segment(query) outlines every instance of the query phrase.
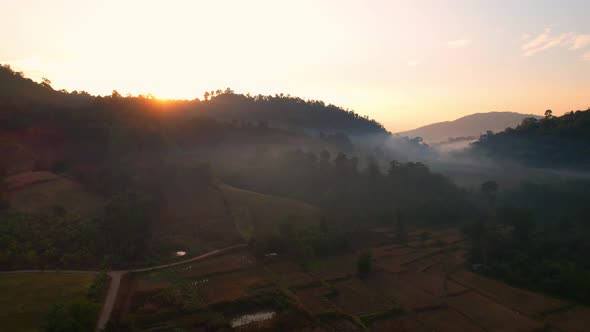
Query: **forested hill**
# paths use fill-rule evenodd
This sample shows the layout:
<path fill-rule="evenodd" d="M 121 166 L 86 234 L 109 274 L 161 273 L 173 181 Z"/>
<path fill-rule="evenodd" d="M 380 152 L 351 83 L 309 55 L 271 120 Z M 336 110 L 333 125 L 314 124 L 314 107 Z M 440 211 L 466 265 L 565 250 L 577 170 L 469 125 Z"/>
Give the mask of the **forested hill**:
<path fill-rule="evenodd" d="M 474 151 L 495 158 L 516 160 L 531 166 L 540 167 L 587 169 L 590 164 L 590 109 L 583 111 L 573 111 L 558 117 L 551 116 L 551 110 L 547 111 L 545 118 L 539 120 L 534 118 L 526 118 L 520 125 L 513 129 L 508 129 L 498 133 L 488 133 L 481 136 L 480 140 L 473 144 Z"/>
<path fill-rule="evenodd" d="M 308 100 L 281 94 L 273 96 L 265 96 L 261 95 L 253 96 L 233 93 L 229 88 L 224 91 L 219 90 L 214 94 L 207 95 L 207 101 L 195 104 L 195 110 L 216 118 L 227 120 L 267 121 L 272 126 L 278 126 L 293 129 L 305 129 L 309 131 L 334 133 L 341 132 L 350 135 L 377 134 L 383 134 L 387 131 L 380 123 L 365 116 L 361 116 L 353 111 L 343 109 L 334 105 L 326 104 L 322 101 Z"/>
<path fill-rule="evenodd" d="M 151 96 L 124 97 L 114 91 L 111 97 L 95 97 L 83 92 L 56 91 L 51 88 L 50 81 L 45 81 L 39 84 L 6 67 L 0 66 L 0 116 L 7 117 L 9 111 L 38 109 L 56 106 L 60 108 L 75 107 L 89 107 L 110 98 L 127 99 L 125 104 L 138 103 L 146 104 L 147 108 L 155 108 L 182 116 L 205 116 L 219 120 L 237 123 L 262 124 L 266 126 L 283 128 L 298 131 L 303 131 L 316 134 L 322 133 L 343 133 L 349 135 L 388 134 L 380 123 L 351 111 L 321 101 L 307 100 L 282 94 L 273 96 L 236 94 L 230 89 L 206 92 L 202 100 L 198 99 L 187 101 L 162 101 L 152 100 Z"/>

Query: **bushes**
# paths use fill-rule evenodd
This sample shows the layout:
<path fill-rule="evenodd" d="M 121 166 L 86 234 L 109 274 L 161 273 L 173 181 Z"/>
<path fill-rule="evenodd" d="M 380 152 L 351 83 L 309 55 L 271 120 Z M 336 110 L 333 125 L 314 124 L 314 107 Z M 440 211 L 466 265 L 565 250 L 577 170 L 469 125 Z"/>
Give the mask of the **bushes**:
<path fill-rule="evenodd" d="M 302 225 L 303 223 L 296 219 L 292 218 L 288 218 L 279 225 L 279 231 L 275 233 L 263 234 L 259 233 L 253 235 L 249 242 L 250 249 L 258 256 L 262 256 L 269 253 L 278 253 L 289 257 L 304 264 L 316 256 L 325 255 L 332 253 L 345 251 L 350 248 L 350 236 L 343 231 L 335 228 L 330 228 L 325 225 L 325 222 L 321 222 L 317 225 Z"/>
<path fill-rule="evenodd" d="M 85 332 L 94 330 L 100 308 L 99 304 L 87 300 L 83 300 L 67 304 L 61 303 L 54 304 L 49 311 L 43 327 L 43 331 L 48 332 Z"/>
<path fill-rule="evenodd" d="M 109 281 L 109 277 L 107 273 L 103 271 L 96 276 L 95 279 L 89 288 L 87 294 L 87 298 L 92 301 L 101 302 L 104 296 L 108 286 Z"/>

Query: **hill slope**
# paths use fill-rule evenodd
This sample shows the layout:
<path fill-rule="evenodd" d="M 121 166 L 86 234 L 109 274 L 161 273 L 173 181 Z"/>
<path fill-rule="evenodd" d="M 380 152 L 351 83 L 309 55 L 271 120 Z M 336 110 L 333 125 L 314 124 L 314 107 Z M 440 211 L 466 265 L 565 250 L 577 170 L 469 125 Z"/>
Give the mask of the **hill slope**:
<path fill-rule="evenodd" d="M 87 217 L 93 216 L 99 209 L 103 202 L 101 197 L 85 189 L 81 184 L 74 180 L 48 172 L 25 172 L 8 177 L 4 181 L 9 191 L 7 196 L 11 206 L 17 210 L 26 212 L 35 213 L 41 212 L 50 208 L 59 207 L 63 208 L 71 213 L 75 213 Z"/>
<path fill-rule="evenodd" d="M 590 109 L 583 111 L 570 112 L 558 117 L 549 117 L 538 120 L 533 118 L 525 121 L 514 129 L 510 129 L 494 134 L 482 136 L 473 146 L 473 151 L 498 159 L 508 159 L 518 161 L 530 166 L 556 168 L 574 168 L 587 171 L 590 164 Z"/>
<path fill-rule="evenodd" d="M 297 200 L 254 192 L 247 190 L 237 188 L 227 185 L 221 185 L 220 188 L 226 198 L 226 202 L 239 232 L 247 239 L 253 231 L 262 231 L 271 232 L 277 229 L 277 225 L 281 222 L 290 217 L 294 217 L 307 218 L 319 215 L 319 210 L 315 207 L 311 205 Z"/>
<path fill-rule="evenodd" d="M 412 130 L 399 133 L 400 136 L 418 137 L 422 137 L 426 142 L 433 143 L 445 141 L 452 137 L 477 137 L 489 130 L 495 132 L 503 130 L 509 127 L 514 127 L 522 122 L 523 119 L 530 117 L 541 118 L 536 115 L 508 112 L 490 112 L 488 113 L 478 113 L 462 117 L 457 120 L 435 123 Z"/>

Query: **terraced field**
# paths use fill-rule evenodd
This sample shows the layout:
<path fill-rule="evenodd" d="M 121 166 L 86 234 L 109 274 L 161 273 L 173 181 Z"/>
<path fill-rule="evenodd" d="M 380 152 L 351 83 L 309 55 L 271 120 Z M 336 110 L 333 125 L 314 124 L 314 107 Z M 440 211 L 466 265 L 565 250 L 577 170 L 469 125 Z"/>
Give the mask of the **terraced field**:
<path fill-rule="evenodd" d="M 139 317 L 139 326 L 146 328 L 154 327 L 145 316 L 166 317 L 166 325 L 184 328 L 223 328 L 235 312 L 262 310 L 271 310 L 276 313 L 271 320 L 239 327 L 244 331 L 283 326 L 298 326 L 301 331 L 405 331 L 410 332 L 441 331 L 445 332 L 460 331 L 478 332 L 487 331 L 534 331 L 545 328 L 556 328 L 562 331 L 584 331 L 584 324 L 590 316 L 590 309 L 573 305 L 568 302 L 512 287 L 466 270 L 463 261 L 463 246 L 458 230 L 446 230 L 439 232 L 431 231 L 428 240 L 422 240 L 417 234 L 407 245 L 393 244 L 379 245 L 369 248 L 373 254 L 373 271 L 364 278 L 357 277 L 355 271 L 357 251 L 316 259 L 305 267 L 280 257 L 269 259 L 254 259 L 246 250 L 160 271 L 135 275 L 119 317 Z M 201 306 L 189 315 L 173 313 L 162 300 L 163 295 L 179 289 L 199 297 Z M 386 231 L 381 230 L 384 239 L 391 238 Z"/>

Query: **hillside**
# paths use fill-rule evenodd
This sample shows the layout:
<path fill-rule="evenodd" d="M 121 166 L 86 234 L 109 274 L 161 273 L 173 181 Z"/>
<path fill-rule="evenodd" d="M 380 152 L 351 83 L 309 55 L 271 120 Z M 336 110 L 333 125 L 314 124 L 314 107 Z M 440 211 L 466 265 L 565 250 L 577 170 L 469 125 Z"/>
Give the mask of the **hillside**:
<path fill-rule="evenodd" d="M 124 97 L 115 91 L 110 97 L 94 97 L 85 92 L 54 91 L 48 81 L 39 84 L 13 71 L 7 66 L 0 66 L 0 119 L 4 120 L 4 126 L 15 126 L 28 122 L 32 112 L 41 111 L 45 113 L 56 113 L 55 107 L 81 110 L 85 112 L 112 106 L 108 101 L 119 100 L 118 107 L 128 109 L 131 105 L 140 106 L 146 110 L 158 110 L 182 118 L 198 116 L 204 116 L 226 122 L 256 124 L 263 126 L 277 127 L 294 131 L 317 133 L 344 133 L 349 135 L 386 134 L 387 132 L 381 124 L 376 121 L 360 115 L 353 111 L 317 100 L 308 100 L 283 94 L 271 95 L 262 95 L 238 94 L 229 89 L 206 92 L 203 99 L 157 101 L 152 96 Z M 99 113 L 94 115 L 95 119 L 104 115 Z M 79 114 L 81 118 L 89 115 Z"/>
<path fill-rule="evenodd" d="M 523 114 L 511 112 L 490 112 L 486 113 L 478 113 L 462 117 L 456 120 L 443 122 L 435 123 L 398 134 L 402 136 L 415 137 L 422 137 L 427 143 L 437 143 L 446 141 L 451 138 L 466 137 L 478 137 L 488 131 L 498 132 L 510 127 L 514 127 L 522 122 L 523 119 L 530 117 L 540 118 L 539 116 L 528 114 Z"/>
<path fill-rule="evenodd" d="M 253 232 L 269 232 L 276 231 L 280 222 L 284 221 L 288 218 L 308 218 L 319 215 L 319 209 L 309 204 L 291 199 L 258 193 L 233 187 L 228 185 L 221 185 L 219 188 L 225 197 L 227 205 L 230 210 L 233 220 L 238 230 L 244 238 L 249 238 Z"/>
<path fill-rule="evenodd" d="M 573 168 L 587 171 L 590 164 L 590 109 L 583 111 L 570 112 L 558 117 L 551 116 L 551 114 L 542 119 L 527 119 L 514 129 L 509 129 L 495 134 L 485 135 L 473 144 L 473 151 L 498 160 L 506 159 L 520 162 L 529 166 L 555 168 Z"/>
<path fill-rule="evenodd" d="M 312 133 L 322 132 L 327 133 L 344 133 L 348 135 L 383 134 L 387 133 L 384 127 L 378 122 L 349 110 L 330 104 L 326 104 L 322 101 L 308 100 L 281 94 L 272 96 L 259 95 L 255 96 L 237 94 L 229 89 L 223 91 L 219 91 L 202 102 L 192 103 L 190 110 L 221 120 L 260 123 L 265 125 Z"/>
<path fill-rule="evenodd" d="M 0 237 L 0 267 L 15 268 L 50 267 L 86 268 L 100 266 L 125 267 L 172 259 L 178 250 L 192 255 L 204 250 L 233 244 L 253 234 L 263 238 L 286 219 L 316 234 L 320 219 L 333 224 L 334 246 L 341 241 L 336 239 L 363 221 L 381 220 L 400 215 L 426 223 L 439 222 L 442 214 L 449 220 L 458 220 L 472 212 L 466 207 L 465 193 L 443 176 L 431 172 L 426 165 L 407 161 L 407 151 L 428 152 L 428 147 L 417 141 L 396 137 L 400 144 L 383 144 L 391 137 L 379 123 L 332 105 L 282 95 L 250 97 L 227 90 L 208 94 L 204 100 L 158 100 L 148 96 L 122 96 L 116 92 L 104 97 L 75 92 L 55 91 L 48 83 L 37 84 L 3 66 L 0 70 L 0 81 L 11 93 L 0 93 L 0 119 L 0 177 L 17 177 L 0 187 L 0 231 L 4 236 Z M 226 183 L 241 189 L 217 186 Z M 363 145 L 357 138 L 366 135 Z M 11 193 L 21 186 L 19 195 Z"/>
<path fill-rule="evenodd" d="M 103 202 L 101 197 L 88 191 L 79 183 L 74 180 L 48 172 L 25 172 L 5 178 L 5 182 L 8 192 L 7 197 L 10 205 L 17 210 L 32 213 L 39 213 L 51 208 L 60 207 L 71 213 L 78 214 L 87 217 L 94 216 L 101 206 Z"/>

